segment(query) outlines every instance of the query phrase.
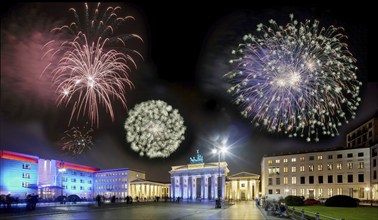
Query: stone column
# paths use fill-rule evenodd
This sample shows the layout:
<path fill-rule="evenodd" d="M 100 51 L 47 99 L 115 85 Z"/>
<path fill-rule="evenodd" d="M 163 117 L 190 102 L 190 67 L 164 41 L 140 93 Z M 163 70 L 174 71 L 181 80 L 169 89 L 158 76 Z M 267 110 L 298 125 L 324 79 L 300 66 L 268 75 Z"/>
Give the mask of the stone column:
<path fill-rule="evenodd" d="M 171 185 L 170 186 L 171 190 L 169 191 L 171 191 L 170 196 L 171 198 L 175 198 L 175 178 L 173 177 L 171 177 Z"/>
<path fill-rule="evenodd" d="M 225 175 L 222 175 L 222 190 L 221 194 L 222 196 L 220 197 L 225 198 Z"/>
<path fill-rule="evenodd" d="M 240 195 L 239 189 L 240 187 L 240 182 L 241 181 L 237 180 L 236 192 L 235 199 L 238 200 Z"/>
<path fill-rule="evenodd" d="M 203 173 L 201 176 L 201 197 L 202 199 L 205 198 L 205 177 Z"/>

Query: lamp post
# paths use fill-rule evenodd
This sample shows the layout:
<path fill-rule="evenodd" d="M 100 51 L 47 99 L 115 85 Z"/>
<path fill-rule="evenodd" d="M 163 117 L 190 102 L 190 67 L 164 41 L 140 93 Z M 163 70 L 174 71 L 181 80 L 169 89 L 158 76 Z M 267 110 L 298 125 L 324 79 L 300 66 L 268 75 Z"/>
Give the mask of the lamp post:
<path fill-rule="evenodd" d="M 227 148 L 224 146 L 220 147 L 222 148 L 213 149 L 212 152 L 213 153 L 215 154 L 218 153 L 218 182 L 217 180 L 218 186 L 218 196 L 216 200 L 215 208 L 221 208 L 221 200 L 222 184 L 220 183 L 221 181 L 220 161 L 220 157 L 221 153 L 225 153 L 227 152 Z"/>

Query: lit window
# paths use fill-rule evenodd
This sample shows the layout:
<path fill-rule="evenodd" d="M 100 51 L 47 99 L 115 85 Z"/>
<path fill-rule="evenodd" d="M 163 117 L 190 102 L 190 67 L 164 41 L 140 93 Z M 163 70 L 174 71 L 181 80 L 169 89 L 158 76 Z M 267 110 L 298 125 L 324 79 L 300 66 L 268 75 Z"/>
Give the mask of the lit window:
<path fill-rule="evenodd" d="M 309 170 L 310 172 L 314 171 L 314 165 L 309 165 Z"/>
<path fill-rule="evenodd" d="M 31 165 L 29 164 L 23 164 L 23 169 L 29 169 L 30 170 L 31 169 Z"/>
<path fill-rule="evenodd" d="M 288 162 L 288 159 L 283 159 L 283 162 L 286 163 Z"/>
<path fill-rule="evenodd" d="M 296 177 L 292 177 L 291 182 L 292 184 L 296 184 L 297 183 L 296 179 L 297 181 Z"/>
<path fill-rule="evenodd" d="M 288 177 L 284 177 L 283 180 L 283 184 L 286 184 L 284 185 L 288 184 Z"/>
<path fill-rule="evenodd" d="M 300 157 L 299 160 L 301 161 L 305 161 L 305 158 L 304 157 Z"/>
<path fill-rule="evenodd" d="M 291 162 L 296 162 L 296 158 L 291 158 Z"/>
<path fill-rule="evenodd" d="M 322 171 L 323 169 L 323 165 L 322 164 L 318 164 L 318 171 Z"/>
<path fill-rule="evenodd" d="M 293 166 L 291 171 L 294 173 L 295 171 L 296 173 L 296 168 L 297 167 Z"/>
<path fill-rule="evenodd" d="M 364 162 L 359 162 L 359 166 L 358 167 L 359 169 L 363 169 L 364 167 Z"/>
<path fill-rule="evenodd" d="M 268 164 L 271 165 L 272 164 L 272 160 L 268 160 Z"/>
<path fill-rule="evenodd" d="M 333 169 L 333 165 L 331 164 L 327 164 L 327 170 L 332 170 Z"/>
<path fill-rule="evenodd" d="M 304 172 L 305 170 L 304 165 L 301 165 L 300 168 L 300 172 Z"/>
<path fill-rule="evenodd" d="M 352 162 L 348 162 L 347 165 L 348 169 L 353 169 L 353 163 Z"/>
<path fill-rule="evenodd" d="M 342 163 L 338 163 L 337 166 L 337 170 L 341 170 L 342 168 Z"/>
<path fill-rule="evenodd" d="M 277 164 L 281 163 L 279 162 L 281 161 L 277 159 L 275 162 Z"/>
<path fill-rule="evenodd" d="M 286 165 L 283 169 L 283 172 L 286 173 L 288 172 L 288 167 Z"/>
<path fill-rule="evenodd" d="M 322 160 L 323 158 L 324 157 L 320 155 L 318 156 L 317 157 L 318 160 Z"/>

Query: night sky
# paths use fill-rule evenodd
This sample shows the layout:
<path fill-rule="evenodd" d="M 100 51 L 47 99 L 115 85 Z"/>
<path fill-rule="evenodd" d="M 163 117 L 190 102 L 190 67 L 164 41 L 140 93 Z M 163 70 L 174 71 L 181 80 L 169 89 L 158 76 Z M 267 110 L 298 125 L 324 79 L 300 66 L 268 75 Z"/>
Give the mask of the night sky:
<path fill-rule="evenodd" d="M 42 54 L 41 47 L 49 38 L 48 31 L 74 18 L 68 9 L 73 7 L 79 12 L 84 10 L 83 3 L 60 3 L 38 4 L 22 3 L 2 6 L 1 33 L 1 110 L 0 114 L 1 130 L 1 149 L 14 151 L 38 156 L 47 159 L 56 159 L 106 169 L 126 167 L 146 172 L 146 178 L 150 180 L 169 182 L 169 171 L 171 166 L 187 164 L 190 157 L 195 156 L 197 148 L 203 156 L 205 162 L 216 162 L 218 158 L 211 154 L 211 149 L 225 138 L 230 151 L 225 158 L 231 174 L 243 171 L 260 174 L 260 163 L 263 155 L 334 148 L 344 146 L 345 134 L 359 124 L 369 119 L 378 109 L 378 83 L 375 71 L 369 68 L 368 55 L 372 51 L 369 33 L 372 27 L 369 11 L 373 8 L 368 4 L 354 5 L 329 5 L 325 2 L 314 3 L 286 4 L 271 1 L 257 4 L 253 0 L 246 3 L 235 1 L 211 3 L 205 5 L 191 1 L 186 3 L 179 1 L 173 5 L 164 2 L 151 4 L 141 1 L 132 1 L 125 3 L 103 4 L 101 8 L 118 5 L 122 7 L 121 14 L 134 16 L 136 20 L 130 23 L 126 32 L 140 35 L 145 42 L 131 41 L 131 47 L 141 52 L 144 59 L 134 58 L 139 68 L 131 70 L 130 77 L 136 88 L 126 90 L 127 105 L 129 110 L 140 102 L 155 99 L 163 100 L 178 110 L 184 119 L 186 127 L 185 140 L 170 157 L 163 159 L 150 159 L 132 151 L 126 140 L 126 133 L 123 125 L 128 113 L 116 99 L 113 104 L 115 111 L 115 122 L 101 110 L 99 127 L 94 127 L 93 138 L 94 145 L 93 149 L 81 155 L 73 157 L 61 151 L 58 144 L 68 126 L 70 110 L 62 106 L 57 107 L 54 94 L 49 78 L 41 73 L 46 64 L 40 58 Z M 339 129 L 340 135 L 336 137 L 324 137 L 317 143 L 298 138 L 294 139 L 281 134 L 271 134 L 253 126 L 240 115 L 238 108 L 226 92 L 226 84 L 221 77 L 230 70 L 228 64 L 230 52 L 240 41 L 244 34 L 255 33 L 256 25 L 260 23 L 266 24 L 271 18 L 282 24 L 288 23 L 290 12 L 299 20 L 310 19 L 318 19 L 322 27 L 332 25 L 344 27 L 349 49 L 357 60 L 357 77 L 363 84 L 360 95 L 362 102 L 357 112 L 357 117 Z"/>

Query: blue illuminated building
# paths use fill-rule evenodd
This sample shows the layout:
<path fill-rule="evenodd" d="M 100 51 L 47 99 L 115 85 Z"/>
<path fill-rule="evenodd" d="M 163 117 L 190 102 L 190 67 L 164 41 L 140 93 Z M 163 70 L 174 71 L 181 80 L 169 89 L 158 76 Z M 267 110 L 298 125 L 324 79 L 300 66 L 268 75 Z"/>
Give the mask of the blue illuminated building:
<path fill-rule="evenodd" d="M 17 195 L 22 198 L 29 194 L 36 194 L 38 189 L 38 157 L 28 155 L 24 154 L 6 151 L 0 151 L 0 194 L 5 195 L 9 194 L 13 195 Z"/>

